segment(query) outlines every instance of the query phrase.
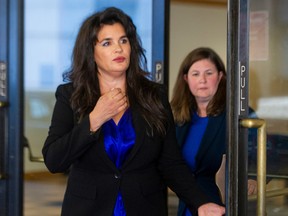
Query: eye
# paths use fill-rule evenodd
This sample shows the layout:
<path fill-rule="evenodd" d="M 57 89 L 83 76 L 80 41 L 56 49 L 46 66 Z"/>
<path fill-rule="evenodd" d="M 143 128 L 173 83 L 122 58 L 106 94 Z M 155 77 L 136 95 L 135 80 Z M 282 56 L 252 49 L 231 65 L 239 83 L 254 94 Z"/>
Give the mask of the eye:
<path fill-rule="evenodd" d="M 121 38 L 120 42 L 121 44 L 125 44 L 129 43 L 129 41 L 127 37 L 123 38 Z"/>
<path fill-rule="evenodd" d="M 192 72 L 191 75 L 194 76 L 198 76 L 200 74 L 197 72 Z"/>
<path fill-rule="evenodd" d="M 100 44 L 105 47 L 106 47 L 110 45 L 110 41 L 104 41 Z"/>
<path fill-rule="evenodd" d="M 215 71 L 210 70 L 206 71 L 207 76 L 208 75 L 211 75 L 215 73 L 213 72 Z"/>
<path fill-rule="evenodd" d="M 105 47 L 109 46 L 111 44 L 111 40 L 107 39 L 103 39 L 103 40 L 96 43 L 99 45 Z"/>

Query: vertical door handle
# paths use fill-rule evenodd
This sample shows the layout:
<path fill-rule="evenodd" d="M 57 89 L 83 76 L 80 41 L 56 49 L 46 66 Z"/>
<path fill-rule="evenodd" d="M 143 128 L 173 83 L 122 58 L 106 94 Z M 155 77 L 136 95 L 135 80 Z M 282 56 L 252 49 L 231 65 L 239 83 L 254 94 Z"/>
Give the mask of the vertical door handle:
<path fill-rule="evenodd" d="M 266 214 L 266 206 L 265 202 L 266 196 L 266 124 L 265 120 L 261 119 L 241 119 L 240 122 L 241 126 L 247 128 L 258 128 L 257 131 L 257 216 L 265 216 Z"/>

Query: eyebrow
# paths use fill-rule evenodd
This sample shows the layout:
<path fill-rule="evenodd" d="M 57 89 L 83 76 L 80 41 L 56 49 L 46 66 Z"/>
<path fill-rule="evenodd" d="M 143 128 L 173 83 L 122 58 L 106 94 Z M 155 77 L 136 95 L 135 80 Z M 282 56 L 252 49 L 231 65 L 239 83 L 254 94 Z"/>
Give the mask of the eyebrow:
<path fill-rule="evenodd" d="M 100 42 L 106 41 L 110 41 L 113 39 L 110 37 L 106 37 L 108 38 L 104 38 L 100 41 L 101 40 L 97 40 L 97 42 L 102 43 Z M 124 39 L 122 38 L 127 38 L 128 39 L 127 35 L 124 35 L 120 37 L 119 40 Z"/>
<path fill-rule="evenodd" d="M 212 71 L 213 73 L 214 70 L 210 68 L 205 70 L 202 72 L 207 72 Z M 196 70 L 192 70 L 191 72 L 199 72 L 201 71 L 194 69 Z"/>

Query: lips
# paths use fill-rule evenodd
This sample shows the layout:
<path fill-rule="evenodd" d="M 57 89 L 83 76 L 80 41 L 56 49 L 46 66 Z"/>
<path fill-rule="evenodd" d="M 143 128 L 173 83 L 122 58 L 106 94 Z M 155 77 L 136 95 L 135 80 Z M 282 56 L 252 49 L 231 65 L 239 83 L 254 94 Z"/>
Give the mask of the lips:
<path fill-rule="evenodd" d="M 119 57 L 118 57 L 114 59 L 113 60 L 113 61 L 118 62 L 120 63 L 125 61 L 125 57 L 121 57 L 123 56 Z"/>
<path fill-rule="evenodd" d="M 198 89 L 200 90 L 207 90 L 209 88 L 205 87 L 201 87 L 201 88 Z"/>

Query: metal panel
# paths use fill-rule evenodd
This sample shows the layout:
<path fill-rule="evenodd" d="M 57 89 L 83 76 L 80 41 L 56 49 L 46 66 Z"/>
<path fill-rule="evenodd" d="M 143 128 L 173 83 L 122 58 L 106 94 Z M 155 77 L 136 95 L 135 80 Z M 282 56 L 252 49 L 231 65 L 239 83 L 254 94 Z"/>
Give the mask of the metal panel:
<path fill-rule="evenodd" d="M 248 64 L 249 60 L 248 55 L 248 7 L 247 0 L 240 0 L 236 1 L 230 0 L 228 3 L 228 27 L 227 56 L 229 57 L 227 60 L 227 117 L 227 133 L 228 165 L 228 171 L 227 175 L 228 179 L 228 183 L 226 193 L 227 200 L 226 207 L 226 215 L 247 215 L 247 166 L 247 129 L 239 127 L 239 119 L 247 117 L 248 113 Z"/>
<path fill-rule="evenodd" d="M 168 58 L 169 60 L 169 25 L 170 3 L 168 0 L 164 0 L 160 1 L 153 1 L 153 6 L 152 41 L 152 68 L 153 80 L 158 83 L 166 85 L 168 90 L 168 82 L 169 76 L 168 78 L 169 71 L 168 67 L 169 63 Z"/>
<path fill-rule="evenodd" d="M 0 12 L 1 31 L 0 50 L 1 72 L 1 106 L 0 110 L 1 124 L 1 130 L 0 134 L 2 155 L 1 160 L 0 201 L 1 200 L 0 215 L 4 215 L 13 216 L 22 215 L 22 198 L 23 184 L 22 180 L 23 160 L 22 136 L 23 132 L 22 123 L 22 111 L 23 113 L 22 98 L 23 91 L 22 84 L 22 77 L 23 57 L 22 53 L 23 47 L 22 29 L 23 25 L 23 1 L 19 0 L 12 0 L 8 1 L 4 0 L 0 0 L 1 7 Z"/>

